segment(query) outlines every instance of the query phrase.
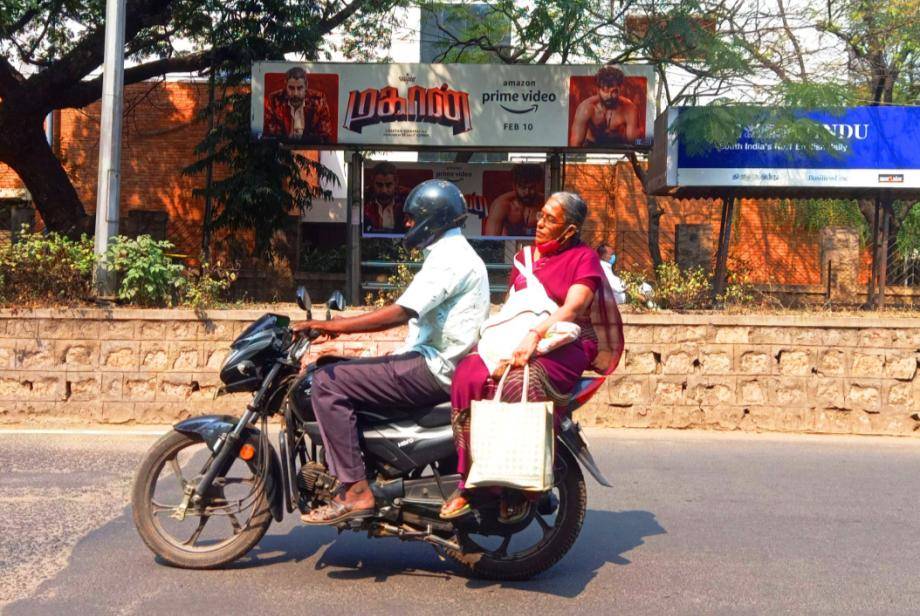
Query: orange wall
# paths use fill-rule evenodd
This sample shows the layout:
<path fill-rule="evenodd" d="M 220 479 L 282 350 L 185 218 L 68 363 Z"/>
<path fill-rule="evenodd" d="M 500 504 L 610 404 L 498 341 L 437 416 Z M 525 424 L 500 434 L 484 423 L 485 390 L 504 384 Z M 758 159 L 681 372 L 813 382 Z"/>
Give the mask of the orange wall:
<path fill-rule="evenodd" d="M 168 236 L 180 252 L 196 256 L 200 249 L 204 199 L 192 195 L 192 189 L 204 185 L 203 175 L 183 176 L 180 169 L 197 158 L 192 150 L 204 135 L 205 124 L 197 120 L 197 112 L 207 103 L 207 84 L 179 82 L 151 82 L 126 87 L 123 138 L 121 212 L 134 209 L 161 210 L 169 215 Z M 584 237 L 593 245 L 605 240 L 616 248 L 622 269 L 650 268 L 651 262 L 647 245 L 647 210 L 641 186 L 628 162 L 611 165 L 567 164 L 565 171 L 565 186 L 582 194 L 591 206 Z M 792 231 L 775 213 L 774 203 L 760 200 L 743 200 L 737 208 L 729 266 L 748 269 L 753 282 L 771 282 L 783 284 L 815 284 L 820 282 L 817 238 Z M 98 151 L 99 103 L 80 110 L 60 111 L 56 131 L 55 148 L 88 213 L 95 210 L 96 174 Z M 675 224 L 710 222 L 715 248 L 719 231 L 721 201 L 709 199 L 681 200 L 659 198 L 664 213 L 660 220 L 662 257 L 673 259 Z M 21 182 L 11 170 L 0 163 L 0 188 L 21 188 Z"/>
<path fill-rule="evenodd" d="M 778 210 L 778 200 L 744 199 L 736 202 L 729 257 L 729 269 L 748 271 L 750 282 L 782 284 L 821 284 L 818 237 L 794 229 Z M 647 240 L 648 213 L 645 196 L 639 181 L 628 161 L 609 166 L 568 164 L 565 173 L 565 188 L 577 191 L 585 197 L 591 209 L 584 231 L 584 239 L 594 245 L 604 242 L 613 245 L 618 254 L 618 268 L 651 270 L 651 260 Z M 707 223 L 711 224 L 713 252 L 717 248 L 722 204 L 720 199 L 685 199 L 657 198 L 663 213 L 659 220 L 661 253 L 665 260 L 674 259 L 675 225 Z M 869 253 L 864 250 L 861 280 L 867 281 Z"/>

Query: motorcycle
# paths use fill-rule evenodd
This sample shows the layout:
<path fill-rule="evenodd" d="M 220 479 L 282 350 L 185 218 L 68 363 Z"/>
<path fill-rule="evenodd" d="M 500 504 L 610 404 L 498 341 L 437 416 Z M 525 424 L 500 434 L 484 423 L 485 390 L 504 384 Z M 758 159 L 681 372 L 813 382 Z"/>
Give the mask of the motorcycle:
<path fill-rule="evenodd" d="M 242 416 L 210 415 L 182 420 L 150 448 L 137 472 L 132 493 L 133 521 L 143 541 L 162 561 L 186 569 L 220 568 L 242 557 L 260 541 L 273 521 L 281 521 L 285 513 L 306 512 L 329 501 L 339 484 L 327 471 L 320 432 L 311 408 L 309 392 L 313 374 L 320 367 L 349 358 L 324 355 L 301 372 L 301 361 L 319 332 L 295 338 L 287 316 L 269 313 L 252 323 L 236 338 L 220 370 L 221 387 L 218 393 L 254 392 Z M 372 517 L 342 522 L 337 529 L 367 532 L 369 537 L 387 537 L 424 542 L 477 577 L 502 580 L 525 580 L 555 565 L 573 545 L 585 519 L 587 491 L 582 466 L 603 486 L 611 487 L 595 463 L 577 423 L 571 421 L 571 413 L 594 394 L 600 381 L 587 377 L 574 388 L 570 410 L 558 430 L 553 488 L 535 498 L 520 498 L 521 493 L 481 491 L 472 499 L 473 512 L 454 521 L 441 520 L 438 510 L 460 482 L 448 404 L 383 414 L 370 410 L 357 409 L 360 440 L 377 509 Z M 499 515 L 501 499 L 517 495 L 525 512 L 510 523 Z M 344 307 L 344 297 L 337 290 L 326 303 L 326 319 Z M 268 418 L 281 416 L 276 450 L 269 438 Z M 297 293 L 298 305 L 311 317 L 309 294 L 301 287 Z"/>

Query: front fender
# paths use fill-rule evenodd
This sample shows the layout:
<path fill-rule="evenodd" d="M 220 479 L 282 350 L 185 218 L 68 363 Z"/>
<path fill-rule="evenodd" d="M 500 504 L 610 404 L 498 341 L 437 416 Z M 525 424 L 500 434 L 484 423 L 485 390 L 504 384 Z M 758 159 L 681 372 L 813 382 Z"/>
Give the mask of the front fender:
<path fill-rule="evenodd" d="M 179 432 L 191 436 L 199 436 L 212 451 L 222 436 L 232 431 L 239 419 L 229 415 L 206 415 L 188 419 L 174 425 L 174 429 Z M 281 521 L 283 516 L 283 487 L 280 464 L 274 448 L 268 443 L 269 450 L 268 461 L 268 472 L 265 485 L 273 518 L 277 521 Z M 249 443 L 258 450 L 260 442 L 260 430 L 252 427 L 245 427 L 237 446 L 241 447 L 245 443 Z"/>

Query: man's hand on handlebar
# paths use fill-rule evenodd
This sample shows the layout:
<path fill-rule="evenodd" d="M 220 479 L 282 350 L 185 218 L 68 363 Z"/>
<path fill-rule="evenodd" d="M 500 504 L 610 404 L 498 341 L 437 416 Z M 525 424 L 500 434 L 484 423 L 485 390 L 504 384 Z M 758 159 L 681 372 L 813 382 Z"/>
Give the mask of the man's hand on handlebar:
<path fill-rule="evenodd" d="M 300 337 L 306 337 L 312 340 L 336 338 L 340 332 L 338 331 L 334 321 L 326 321 L 309 320 L 297 322 L 290 325 L 291 329 L 295 336 Z"/>

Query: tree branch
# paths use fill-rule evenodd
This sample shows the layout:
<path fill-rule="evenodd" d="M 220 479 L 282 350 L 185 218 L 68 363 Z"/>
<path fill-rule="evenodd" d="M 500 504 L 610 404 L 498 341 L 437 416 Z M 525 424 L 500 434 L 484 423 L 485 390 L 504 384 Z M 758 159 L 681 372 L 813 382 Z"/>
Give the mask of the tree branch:
<path fill-rule="evenodd" d="M 49 110 L 53 99 L 53 108 L 82 107 L 95 101 L 101 96 L 102 76 L 83 82 L 83 77 L 100 66 L 104 58 L 104 29 L 100 28 L 90 33 L 67 55 L 48 69 L 28 79 L 35 84 L 33 100 L 42 102 Z M 183 56 L 155 60 L 127 69 L 123 77 L 126 85 L 169 73 L 198 71 L 229 56 L 231 52 L 229 45 L 213 50 L 207 50 Z M 131 42 L 143 28 L 165 25 L 171 16 L 170 11 L 173 0 L 129 0 L 126 9 L 125 40 Z M 340 26 L 371 0 L 353 0 L 334 15 L 318 24 L 317 34 L 320 38 Z M 284 52 L 302 51 L 299 49 L 288 49 Z"/>
<path fill-rule="evenodd" d="M 793 47 L 799 67 L 799 78 L 804 81 L 807 77 L 807 73 L 804 60 L 804 56 L 798 40 L 791 28 L 787 17 L 786 10 L 782 0 L 777 0 L 777 4 L 779 9 L 779 14 L 785 31 Z"/>
<path fill-rule="evenodd" d="M 124 84 L 128 85 L 140 82 L 155 77 L 171 73 L 199 71 L 210 66 L 212 62 L 221 62 L 230 56 L 230 47 L 222 47 L 215 50 L 208 50 L 184 56 L 160 59 L 132 67 L 124 71 Z M 81 108 L 99 99 L 102 91 L 102 75 L 94 79 L 81 82 L 56 99 L 55 108 Z"/>
<path fill-rule="evenodd" d="M 68 53 L 45 70 L 29 78 L 28 82 L 32 90 L 34 102 L 39 105 L 48 105 L 47 101 L 57 98 L 60 92 L 80 83 L 83 78 L 101 65 L 104 59 L 105 27 L 99 27 L 89 33 Z M 142 28 L 165 24 L 169 20 L 172 0 L 128 0 L 125 9 L 125 41 L 131 41 Z"/>
<path fill-rule="evenodd" d="M 11 63 L 5 58 L 0 55 L 0 98 L 5 98 L 9 97 L 11 93 L 20 87 L 24 80 L 23 75 L 13 67 Z"/>
<path fill-rule="evenodd" d="M 7 37 L 11 37 L 21 30 L 38 14 L 38 10 L 33 7 L 28 10 L 17 20 L 7 27 L 0 27 L 0 35 Z"/>
<path fill-rule="evenodd" d="M 215 63 L 219 63 L 231 57 L 233 51 L 230 46 L 224 46 L 214 49 L 206 50 L 192 54 L 155 60 L 126 69 L 124 73 L 124 84 L 129 85 L 155 77 L 171 73 L 183 73 L 203 70 Z M 102 91 L 102 75 L 92 80 L 82 81 L 67 89 L 66 93 L 55 98 L 55 108 L 81 108 L 99 99 Z M 324 21 L 317 30 L 320 35 L 326 34 L 340 25 L 349 18 L 368 0 L 355 0 L 332 17 Z M 298 51 L 291 49 L 285 51 Z"/>

